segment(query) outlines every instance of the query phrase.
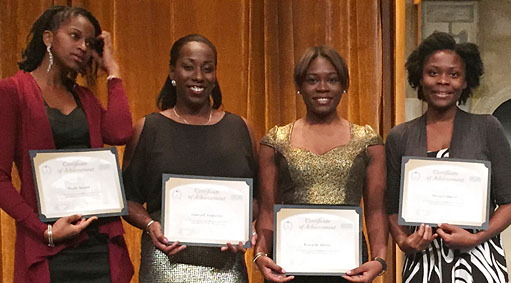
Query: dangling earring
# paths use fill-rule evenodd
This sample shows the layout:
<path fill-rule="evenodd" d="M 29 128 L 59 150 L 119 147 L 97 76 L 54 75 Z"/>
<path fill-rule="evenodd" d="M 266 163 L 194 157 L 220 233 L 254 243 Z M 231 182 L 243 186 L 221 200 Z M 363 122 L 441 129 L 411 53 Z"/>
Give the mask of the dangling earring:
<path fill-rule="evenodd" d="M 49 64 L 48 62 L 47 72 L 49 72 L 50 71 L 53 64 L 53 56 L 51 50 L 50 51 L 51 46 L 49 45 L 48 45 L 46 50 L 47 50 L 49 58 Z"/>
<path fill-rule="evenodd" d="M 176 81 L 175 80 L 171 80 L 171 85 L 175 87 L 176 85 Z"/>

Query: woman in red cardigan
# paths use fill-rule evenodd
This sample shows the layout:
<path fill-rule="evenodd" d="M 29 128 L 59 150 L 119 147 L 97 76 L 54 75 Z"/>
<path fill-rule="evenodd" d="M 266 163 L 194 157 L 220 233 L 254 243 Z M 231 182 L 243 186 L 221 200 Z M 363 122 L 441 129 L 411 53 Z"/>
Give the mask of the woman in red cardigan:
<path fill-rule="evenodd" d="M 104 143 L 115 145 L 124 144 L 131 135 L 132 123 L 127 100 L 120 78 L 119 67 L 114 58 L 110 34 L 101 30 L 98 22 L 88 10 L 75 7 L 54 6 L 48 9 L 36 20 L 30 31 L 28 44 L 19 63 L 20 70 L 15 76 L 0 80 L 0 127 L 2 134 L 0 141 L 0 207 L 16 220 L 16 238 L 14 282 L 94 282 L 130 282 L 133 272 L 123 235 L 124 231 L 119 217 L 101 218 L 93 217 L 85 219 L 78 215 L 63 217 L 50 225 L 41 222 L 38 217 L 33 177 L 28 150 L 43 149 L 70 149 L 103 147 Z M 98 67 L 107 72 L 108 106 L 106 110 L 89 89 L 77 85 L 74 80 L 79 72 L 93 83 Z M 21 179 L 21 188 L 18 194 L 11 181 L 11 169 L 14 161 Z"/>

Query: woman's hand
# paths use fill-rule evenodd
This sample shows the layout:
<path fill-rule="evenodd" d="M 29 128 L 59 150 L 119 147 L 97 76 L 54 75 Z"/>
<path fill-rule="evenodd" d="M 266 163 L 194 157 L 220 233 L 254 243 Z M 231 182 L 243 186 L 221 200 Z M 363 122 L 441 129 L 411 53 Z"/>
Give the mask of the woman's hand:
<path fill-rule="evenodd" d="M 147 229 L 147 233 L 148 232 L 155 247 L 163 252 L 168 255 L 172 255 L 177 253 L 181 251 L 186 248 L 186 245 L 179 245 L 179 242 L 176 241 L 169 245 L 169 241 L 163 234 L 161 230 L 161 224 L 155 220 Z"/>
<path fill-rule="evenodd" d="M 79 235 L 81 231 L 85 229 L 90 223 L 98 219 L 96 216 L 91 217 L 87 219 L 81 217 L 81 215 L 74 215 L 70 216 L 64 217 L 58 219 L 52 226 L 52 236 L 54 243 L 59 243 L 75 237 Z M 47 230 L 44 234 L 46 240 L 48 238 Z"/>
<path fill-rule="evenodd" d="M 436 232 L 442 239 L 447 247 L 451 249 L 468 250 L 473 248 L 479 244 L 478 240 L 476 235 L 471 233 L 466 230 L 454 225 L 446 224 L 440 224 Z"/>
<path fill-rule="evenodd" d="M 403 240 L 396 240 L 399 246 L 405 253 L 410 254 L 420 252 L 426 249 L 434 239 L 438 237 L 438 234 L 432 232 L 431 226 L 427 225 L 421 224 L 417 230 Z"/>
<path fill-rule="evenodd" d="M 221 250 L 222 252 L 227 251 L 234 253 L 240 252 L 245 254 L 246 250 L 243 245 L 241 241 L 240 241 L 237 246 L 233 246 L 231 243 L 227 243 L 226 246 L 221 247 Z"/>
<path fill-rule="evenodd" d="M 372 282 L 373 279 L 378 276 L 378 274 L 382 271 L 383 267 L 381 263 L 375 260 L 367 262 L 356 268 L 347 272 L 343 277 L 347 280 L 354 282 Z"/>
<path fill-rule="evenodd" d="M 286 282 L 291 280 L 294 279 L 294 276 L 286 276 L 285 274 L 285 270 L 281 267 L 275 264 L 272 259 L 266 256 L 260 256 L 255 262 L 259 269 L 267 280 L 274 282 Z"/>
<path fill-rule="evenodd" d="M 108 74 L 110 76 L 120 78 L 120 69 L 113 55 L 113 48 L 112 41 L 110 33 L 106 31 L 102 31 L 102 33 L 97 37 L 96 41 L 103 40 L 103 53 L 101 57 L 95 49 L 92 50 L 92 55 L 94 59 L 102 69 L 104 69 Z"/>

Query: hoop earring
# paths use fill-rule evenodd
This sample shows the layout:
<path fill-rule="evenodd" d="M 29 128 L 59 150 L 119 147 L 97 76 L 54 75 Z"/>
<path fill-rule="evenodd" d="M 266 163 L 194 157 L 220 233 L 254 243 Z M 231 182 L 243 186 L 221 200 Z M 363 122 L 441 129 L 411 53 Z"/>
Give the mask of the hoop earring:
<path fill-rule="evenodd" d="M 175 87 L 176 85 L 176 81 L 175 80 L 171 80 L 171 85 Z"/>
<path fill-rule="evenodd" d="M 46 71 L 48 72 L 50 71 L 53 64 L 53 56 L 51 50 L 50 51 L 51 46 L 49 45 L 48 45 L 46 50 L 47 50 L 49 58 L 49 61 L 48 66 Z"/>

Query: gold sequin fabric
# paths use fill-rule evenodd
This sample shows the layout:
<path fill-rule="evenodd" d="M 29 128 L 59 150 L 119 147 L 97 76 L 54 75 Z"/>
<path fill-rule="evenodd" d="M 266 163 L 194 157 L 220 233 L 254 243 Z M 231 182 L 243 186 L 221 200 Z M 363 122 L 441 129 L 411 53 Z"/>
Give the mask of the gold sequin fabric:
<path fill-rule="evenodd" d="M 381 137 L 369 126 L 361 126 L 354 124 L 350 125 L 351 139 L 346 145 L 338 146 L 320 155 L 301 148 L 295 147 L 290 143 L 291 135 L 293 128 L 293 123 L 284 126 L 272 128 L 260 143 L 275 148 L 276 157 L 275 159 L 278 170 L 278 183 L 276 203 L 289 204 L 317 204 L 340 205 L 359 205 L 362 194 L 366 171 L 369 159 L 367 152 L 367 147 L 372 145 L 383 144 Z"/>
<path fill-rule="evenodd" d="M 147 233 L 143 233 L 141 241 L 141 263 L 139 277 L 139 282 L 155 283 L 180 282 L 184 283 L 207 282 L 223 282 L 227 283 L 242 282 L 248 282 L 244 259 L 244 254 L 238 253 L 222 252 L 219 247 L 201 247 L 189 246 L 180 252 L 174 255 L 168 256 L 156 248 L 152 242 L 150 237 Z M 160 218 L 159 212 L 151 214 L 152 218 L 156 220 Z"/>

